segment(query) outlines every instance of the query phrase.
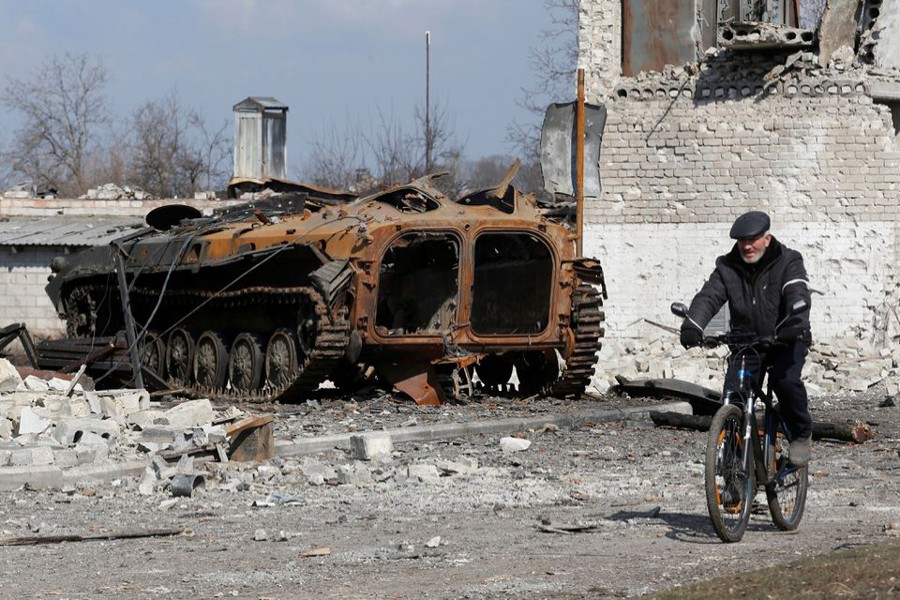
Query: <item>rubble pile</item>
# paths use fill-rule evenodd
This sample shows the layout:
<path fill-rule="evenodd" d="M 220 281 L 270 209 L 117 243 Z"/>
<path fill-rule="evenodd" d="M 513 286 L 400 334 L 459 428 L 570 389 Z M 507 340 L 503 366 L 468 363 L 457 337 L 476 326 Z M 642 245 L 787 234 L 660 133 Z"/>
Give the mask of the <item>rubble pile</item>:
<path fill-rule="evenodd" d="M 96 391 L 83 389 L 79 384 L 57 378 L 45 380 L 30 374 L 23 379 L 9 361 L 0 358 L 0 467 L 18 467 L 24 469 L 47 467 L 63 468 L 117 464 L 146 463 L 154 469 L 154 483 L 162 482 L 185 469 L 170 470 L 166 465 L 170 462 L 188 463 L 197 454 L 228 460 L 229 425 L 244 416 L 244 412 L 232 407 L 225 411 L 214 411 L 211 402 L 207 399 L 186 401 L 165 409 L 157 402 L 152 402 L 146 390 L 125 389 Z"/>
<path fill-rule="evenodd" d="M 96 188 L 89 189 L 86 194 L 82 195 L 80 199 L 116 200 L 123 199 L 145 200 L 154 199 L 151 194 L 137 187 L 127 186 L 119 186 L 113 183 L 105 183 Z"/>
<path fill-rule="evenodd" d="M 590 386 L 597 393 L 605 393 L 617 383 L 616 377 L 658 379 L 675 378 L 718 390 L 724 383 L 724 362 L 728 352 L 726 347 L 683 349 L 679 344 L 676 335 L 664 334 L 640 340 L 606 340 L 600 355 L 598 371 Z M 832 340 L 828 343 L 815 342 L 808 356 L 803 375 L 810 396 L 818 396 L 842 392 L 863 392 L 878 384 L 883 384 L 888 394 L 894 396 L 900 393 L 900 348 L 877 348 L 864 340 L 845 338 Z"/>

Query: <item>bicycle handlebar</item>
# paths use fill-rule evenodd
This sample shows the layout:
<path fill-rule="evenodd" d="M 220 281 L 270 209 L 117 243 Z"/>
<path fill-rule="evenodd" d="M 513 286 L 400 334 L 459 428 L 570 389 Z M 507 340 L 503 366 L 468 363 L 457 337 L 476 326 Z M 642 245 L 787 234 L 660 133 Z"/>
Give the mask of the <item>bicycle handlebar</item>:
<path fill-rule="evenodd" d="M 720 334 L 708 336 L 704 336 L 699 345 L 709 348 L 713 348 L 721 345 L 734 346 L 744 349 L 755 349 L 761 351 L 766 351 L 770 349 L 775 345 L 779 343 L 774 336 L 761 336 L 751 333 L 740 333 L 729 332 Z"/>

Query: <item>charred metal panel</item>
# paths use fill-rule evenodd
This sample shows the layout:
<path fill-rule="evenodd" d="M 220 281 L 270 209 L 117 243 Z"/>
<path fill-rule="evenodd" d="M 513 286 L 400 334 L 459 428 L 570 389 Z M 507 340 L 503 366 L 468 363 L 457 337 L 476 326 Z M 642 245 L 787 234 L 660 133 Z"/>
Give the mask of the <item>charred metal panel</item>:
<path fill-rule="evenodd" d="M 544 183 L 544 189 L 551 193 L 557 193 L 574 196 L 577 187 L 576 174 L 577 147 L 576 143 L 575 102 L 564 104 L 551 104 L 546 111 L 541 134 L 541 166 Z M 584 197 L 598 197 L 600 193 L 599 152 L 606 120 L 607 112 L 605 107 L 587 104 L 585 108 L 584 171 Z"/>
<path fill-rule="evenodd" d="M 697 26 L 697 10 L 695 0 L 624 0 L 622 13 L 623 17 L 622 38 L 623 74 L 629 77 L 634 76 L 643 71 L 660 70 L 666 65 L 679 65 L 696 60 L 698 53 L 697 46 L 702 37 Z M 712 22 L 708 25 L 714 27 L 716 23 Z"/>

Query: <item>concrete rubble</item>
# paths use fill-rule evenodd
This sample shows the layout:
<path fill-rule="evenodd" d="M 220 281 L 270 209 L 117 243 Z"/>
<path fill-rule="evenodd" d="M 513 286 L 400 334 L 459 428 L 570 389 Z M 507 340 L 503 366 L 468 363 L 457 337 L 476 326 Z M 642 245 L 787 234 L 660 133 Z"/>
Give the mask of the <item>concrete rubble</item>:
<path fill-rule="evenodd" d="M 0 359 L 0 488 L 16 487 L 18 481 L 29 480 L 52 488 L 62 481 L 58 471 L 74 467 L 102 469 L 113 465 L 147 464 L 138 470 L 140 494 L 149 494 L 179 474 L 193 473 L 193 456 L 206 453 L 222 459 L 218 451 L 228 440 L 225 424 L 245 415 L 235 408 L 216 412 L 208 399 L 186 401 L 167 408 L 152 400 L 145 390 L 128 389 L 93 391 L 57 378 L 46 380 L 30 375 L 23 379 L 7 359 Z"/>
<path fill-rule="evenodd" d="M 723 386 L 726 349 L 722 347 L 713 349 L 697 348 L 686 350 L 679 345 L 677 335 L 661 331 L 642 340 L 605 340 L 599 362 L 603 367 L 592 380 L 591 389 L 598 393 L 606 393 L 616 382 L 617 375 L 632 379 L 647 378 L 651 379 L 674 378 L 718 390 Z M 883 384 L 889 396 L 900 394 L 900 347 L 880 348 L 864 340 L 853 338 L 842 338 L 828 343 L 814 342 L 807 359 L 803 375 L 809 394 L 815 396 L 844 392 L 863 392 L 878 384 Z"/>
<path fill-rule="evenodd" d="M 116 200 L 123 199 L 146 200 L 153 199 L 152 195 L 137 187 L 129 186 L 119 186 L 113 183 L 105 183 L 96 188 L 89 189 L 87 193 L 79 198 L 84 199 Z"/>

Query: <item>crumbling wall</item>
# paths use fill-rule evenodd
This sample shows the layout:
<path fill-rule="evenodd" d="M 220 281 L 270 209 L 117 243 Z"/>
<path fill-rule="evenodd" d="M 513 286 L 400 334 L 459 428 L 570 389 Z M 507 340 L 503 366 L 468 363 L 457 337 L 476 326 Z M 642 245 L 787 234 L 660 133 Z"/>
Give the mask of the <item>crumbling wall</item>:
<path fill-rule="evenodd" d="M 897 291 L 900 254 L 900 149 L 889 105 L 872 98 L 871 86 L 900 83 L 897 73 L 868 71 L 843 50 L 827 68 L 819 66 L 813 53 L 776 50 L 741 52 L 709 51 L 703 63 L 665 67 L 662 71 L 615 79 L 616 34 L 610 30 L 608 9 L 619 3 L 613 0 L 582 1 L 581 19 L 599 18 L 598 25 L 583 21 L 581 47 L 588 77 L 588 101 L 606 105 L 608 115 L 600 155 L 601 196 L 587 199 L 585 253 L 602 259 L 608 280 L 607 337 L 622 343 L 639 340 L 672 348 L 675 336 L 649 324 L 647 320 L 675 327 L 680 322 L 668 312 L 671 301 L 689 301 L 712 271 L 714 257 L 731 249 L 727 232 L 735 216 L 749 209 L 767 210 L 773 217 L 773 235 L 804 254 L 813 287 L 823 293 L 813 296 L 812 324 L 816 340 L 825 346 L 849 338 L 863 342 L 867 351 L 878 353 L 891 346 L 900 328 L 900 299 Z"/>
<path fill-rule="evenodd" d="M 44 291 L 50 271 L 48 266 L 54 257 L 63 253 L 60 247 L 20 247 L 14 251 L 12 246 L 0 248 L 0 288 L 7 291 L 0 295 L 0 327 L 16 322 L 25 323 L 32 334 L 40 337 L 57 336 L 65 332 L 65 325 L 56 315 L 55 309 Z"/>

